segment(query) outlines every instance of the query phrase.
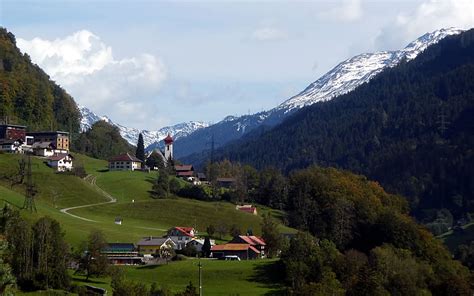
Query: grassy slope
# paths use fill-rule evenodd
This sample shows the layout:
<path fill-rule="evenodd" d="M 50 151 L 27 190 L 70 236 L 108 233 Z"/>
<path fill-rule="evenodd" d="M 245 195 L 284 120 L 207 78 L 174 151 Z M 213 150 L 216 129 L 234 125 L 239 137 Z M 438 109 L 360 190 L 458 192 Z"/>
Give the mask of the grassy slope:
<path fill-rule="evenodd" d="M 94 229 L 101 229 L 111 242 L 135 242 L 145 236 L 160 236 L 170 227 L 178 225 L 186 225 L 195 226 L 202 233 L 209 224 L 220 225 L 225 224 L 229 229 L 232 224 L 238 225 L 243 232 L 250 228 L 258 235 L 260 232 L 261 217 L 242 212 L 236 211 L 232 204 L 224 202 L 204 202 L 179 198 L 175 199 L 157 200 L 151 199 L 149 194 L 155 174 L 138 172 L 104 172 L 107 162 L 75 153 L 75 163 L 82 163 L 88 172 L 96 176 L 98 185 L 118 199 L 118 203 L 78 209 L 69 212 L 98 222 L 91 222 L 83 221 L 58 212 L 60 208 L 106 201 L 102 194 L 91 185 L 84 181 L 74 176 L 58 174 L 44 164 L 42 159 L 32 157 L 33 180 L 38 186 L 39 192 L 37 202 L 38 214 L 32 217 L 47 215 L 60 221 L 63 225 L 68 240 L 72 245 L 77 246 L 79 242 L 85 240 L 89 232 Z M 18 185 L 9 190 L 10 184 L 8 180 L 0 177 L 0 186 L 4 186 L 0 192 L 0 198 L 6 198 L 20 207 L 23 203 L 24 188 Z M 0 176 L 10 176 L 17 171 L 19 156 L 15 155 L 0 154 Z M 123 225 L 114 225 L 114 218 L 120 215 L 124 220 Z M 58 194 L 55 207 L 52 197 L 55 190 Z M 282 231 L 293 231 L 283 226 Z M 272 211 L 275 216 L 281 215 L 276 211 Z M 270 210 L 262 208 L 261 213 Z"/>
<path fill-rule="evenodd" d="M 32 157 L 33 182 L 37 185 L 38 192 L 37 199 L 42 202 L 47 204 L 52 207 L 62 208 L 72 206 L 106 201 L 107 199 L 91 186 L 81 179 L 71 175 L 57 174 L 43 163 L 44 159 Z M 22 157 L 18 155 L 0 154 L 0 185 L 10 188 L 10 182 L 5 178 L 13 175 L 18 172 L 18 162 Z M 23 186 L 17 185 L 11 189 L 24 195 L 25 190 Z M 55 205 L 53 199 L 53 195 L 57 196 Z"/>
<path fill-rule="evenodd" d="M 233 261 L 203 260 L 202 265 L 203 295 L 255 295 L 272 294 L 282 287 L 269 280 L 269 276 L 278 276 L 272 272 L 272 265 L 277 261 L 271 260 Z M 155 282 L 158 286 L 162 286 L 166 287 L 174 292 L 182 291 L 190 281 L 198 288 L 198 260 L 189 259 L 184 261 L 171 262 L 167 265 L 134 267 L 124 267 L 128 280 L 138 281 L 150 285 Z M 100 287 L 105 288 L 110 291 L 110 278 L 93 279 L 89 284 Z M 80 284 L 84 283 L 83 277 L 79 276 L 72 277 L 76 283 Z"/>

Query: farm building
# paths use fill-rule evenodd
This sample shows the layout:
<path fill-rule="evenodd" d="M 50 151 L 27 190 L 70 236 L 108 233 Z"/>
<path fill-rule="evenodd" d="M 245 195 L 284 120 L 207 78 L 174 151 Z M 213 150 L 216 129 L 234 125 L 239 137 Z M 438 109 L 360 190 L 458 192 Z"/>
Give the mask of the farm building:
<path fill-rule="evenodd" d="M 109 170 L 122 170 L 129 171 L 140 170 L 142 167 L 142 161 L 134 156 L 129 154 L 130 153 L 126 153 L 111 158 L 108 162 L 109 162 Z"/>
<path fill-rule="evenodd" d="M 146 237 L 145 237 L 137 243 L 138 251 L 141 254 L 161 255 L 163 252 L 175 249 L 176 248 L 176 244 L 169 238 Z"/>
<path fill-rule="evenodd" d="M 260 252 L 256 248 L 249 244 L 239 243 L 226 243 L 228 244 L 216 245 L 211 248 L 212 258 L 221 258 L 227 256 L 238 256 L 241 260 L 255 259 L 260 258 Z"/>
<path fill-rule="evenodd" d="M 251 205 L 237 205 L 236 208 L 236 210 L 238 210 L 249 213 L 255 215 L 257 215 L 257 211 L 256 207 L 255 207 Z"/>
<path fill-rule="evenodd" d="M 248 244 L 258 250 L 261 258 L 262 256 L 262 259 L 265 255 L 265 248 L 266 244 L 262 238 L 255 236 L 248 236 L 240 235 L 235 237 L 228 243 L 234 243 L 238 244 L 242 243 L 244 244 Z"/>
<path fill-rule="evenodd" d="M 135 247 L 133 243 L 108 243 L 106 247 L 100 252 L 105 255 L 106 255 L 110 263 L 116 265 L 134 265 L 143 263 L 143 257 L 138 256 L 138 252 Z"/>

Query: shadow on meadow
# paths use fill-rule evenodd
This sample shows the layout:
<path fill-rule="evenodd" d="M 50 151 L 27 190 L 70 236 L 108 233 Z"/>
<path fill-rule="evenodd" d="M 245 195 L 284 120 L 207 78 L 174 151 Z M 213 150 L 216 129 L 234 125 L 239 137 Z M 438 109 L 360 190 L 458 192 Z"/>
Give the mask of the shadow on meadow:
<path fill-rule="evenodd" d="M 254 282 L 261 284 L 267 288 L 272 289 L 264 295 L 286 295 L 285 293 L 283 284 L 284 280 L 283 266 L 281 264 L 280 260 L 276 261 L 269 262 L 265 264 L 260 264 L 255 266 L 253 276 L 249 277 L 248 280 Z"/>

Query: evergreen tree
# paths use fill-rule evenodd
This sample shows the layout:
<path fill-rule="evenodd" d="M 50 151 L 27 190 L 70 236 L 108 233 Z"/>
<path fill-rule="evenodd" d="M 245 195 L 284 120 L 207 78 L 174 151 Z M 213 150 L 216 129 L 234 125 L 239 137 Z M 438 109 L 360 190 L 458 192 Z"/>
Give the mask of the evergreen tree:
<path fill-rule="evenodd" d="M 145 161 L 145 150 L 143 137 L 142 133 L 140 133 L 138 139 L 136 151 L 135 156 L 139 159 L 143 161 Z"/>
<path fill-rule="evenodd" d="M 210 256 L 211 250 L 211 244 L 209 236 L 206 236 L 202 249 L 203 256 L 207 258 L 208 257 Z"/>
<path fill-rule="evenodd" d="M 170 189 L 169 182 L 170 184 L 169 178 L 170 180 L 168 173 L 163 169 L 158 172 L 158 176 L 155 183 L 152 188 L 152 194 L 154 198 L 168 198 L 168 197 L 170 193 Z"/>
<path fill-rule="evenodd" d="M 266 248 L 267 256 L 272 257 L 276 256 L 281 249 L 282 248 L 283 240 L 282 236 L 278 230 L 278 224 L 274 218 L 273 218 L 269 213 L 263 216 L 262 227 L 262 237 L 266 244 Z"/>

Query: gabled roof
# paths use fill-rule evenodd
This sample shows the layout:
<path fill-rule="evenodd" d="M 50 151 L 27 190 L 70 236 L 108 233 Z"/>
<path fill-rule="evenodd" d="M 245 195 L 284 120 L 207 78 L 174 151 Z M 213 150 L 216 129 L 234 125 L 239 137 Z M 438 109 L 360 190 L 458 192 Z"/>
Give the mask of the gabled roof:
<path fill-rule="evenodd" d="M 33 142 L 32 148 L 35 149 L 41 149 L 54 148 L 55 146 L 50 142 L 35 142 L 34 144 Z"/>
<path fill-rule="evenodd" d="M 63 159 L 69 156 L 72 160 L 73 158 L 73 156 L 69 154 L 56 154 L 58 155 L 51 156 L 47 158 L 48 160 L 53 161 L 58 161 Z"/>
<path fill-rule="evenodd" d="M 239 238 L 243 241 L 253 246 L 258 245 L 266 245 L 262 238 L 255 236 L 249 236 L 239 235 L 238 238 Z"/>
<path fill-rule="evenodd" d="M 185 235 L 190 237 L 194 237 L 196 235 L 192 235 L 191 232 L 191 231 L 195 232 L 194 228 L 192 227 L 177 227 L 179 226 L 172 228 L 171 230 L 175 229 L 181 232 Z"/>
<path fill-rule="evenodd" d="M 216 245 L 211 247 L 211 251 L 215 252 L 216 251 L 244 251 L 251 250 L 256 253 L 260 253 L 258 250 L 249 244 L 235 243 L 226 243 L 228 244 Z"/>
<path fill-rule="evenodd" d="M 137 246 L 160 246 L 167 242 L 168 241 L 172 244 L 176 244 L 169 238 L 161 238 L 151 237 L 148 237 L 144 238 L 137 243 Z"/>
<path fill-rule="evenodd" d="M 194 171 L 194 169 L 192 165 L 175 165 L 175 167 L 174 167 L 177 172 L 190 171 Z"/>
<path fill-rule="evenodd" d="M 135 251 L 135 245 L 132 243 L 108 243 L 102 250 L 102 252 L 126 252 Z"/>
<path fill-rule="evenodd" d="M 177 172 L 177 175 L 183 177 L 193 176 L 194 174 L 194 172 L 192 171 L 186 171 L 182 172 Z"/>
<path fill-rule="evenodd" d="M 254 207 L 241 207 L 239 208 L 238 209 L 238 210 L 246 212 L 251 213 L 253 214 L 256 210 L 256 208 Z"/>
<path fill-rule="evenodd" d="M 134 156 L 129 154 L 130 153 L 126 153 L 124 154 L 118 155 L 113 157 L 109 159 L 109 162 L 118 161 L 129 161 L 138 162 L 142 162 L 141 160 Z"/>

